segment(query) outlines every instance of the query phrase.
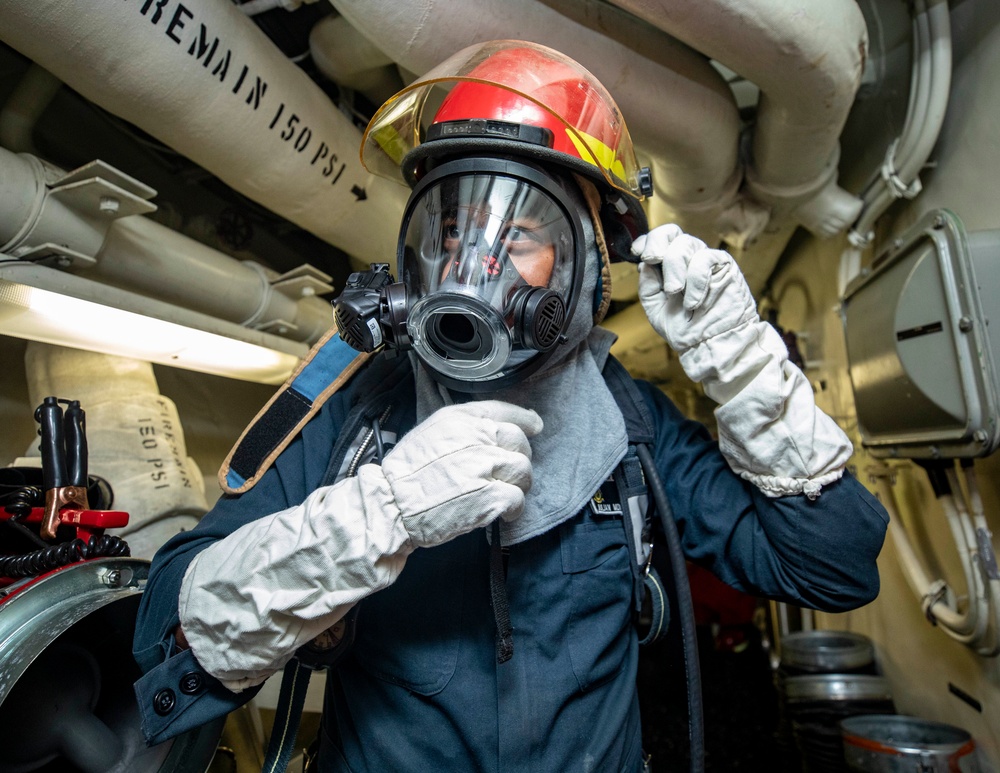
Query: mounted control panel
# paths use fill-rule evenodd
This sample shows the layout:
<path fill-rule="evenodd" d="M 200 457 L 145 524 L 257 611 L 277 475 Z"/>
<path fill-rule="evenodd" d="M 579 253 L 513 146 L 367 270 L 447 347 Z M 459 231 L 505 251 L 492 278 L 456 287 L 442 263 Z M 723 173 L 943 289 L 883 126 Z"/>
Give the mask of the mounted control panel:
<path fill-rule="evenodd" d="M 863 445 L 874 455 L 886 457 L 927 458 L 972 457 L 988 455 L 1000 445 L 1000 385 L 997 367 L 1000 363 L 1000 230 L 967 233 L 957 215 L 946 210 L 933 210 L 876 257 L 869 268 L 847 286 L 841 305 L 850 375 Z"/>

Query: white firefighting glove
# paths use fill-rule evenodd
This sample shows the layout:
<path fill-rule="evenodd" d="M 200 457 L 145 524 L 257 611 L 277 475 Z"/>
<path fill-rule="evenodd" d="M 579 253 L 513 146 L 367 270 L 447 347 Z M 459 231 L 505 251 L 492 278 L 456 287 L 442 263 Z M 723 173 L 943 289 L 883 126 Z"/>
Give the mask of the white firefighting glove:
<path fill-rule="evenodd" d="M 736 472 L 772 497 L 803 493 L 814 499 L 822 486 L 839 479 L 852 452 L 852 445 L 841 429 L 815 405 L 812 389 L 802 372 L 788 360 L 787 349 L 774 327 L 758 319 L 755 302 L 737 263 L 726 251 L 712 249 L 671 223 L 636 239 L 631 251 L 641 259 L 639 287 L 640 300 L 653 327 L 679 355 L 681 365 L 691 379 L 702 384 L 707 394 L 720 404 L 715 413 L 719 429 L 720 449 Z"/>
<path fill-rule="evenodd" d="M 179 601 L 180 628 L 200 665 L 235 693 L 260 683 L 287 664 L 297 649 L 339 621 L 358 600 L 393 583 L 415 547 L 437 545 L 501 518 L 509 520 L 520 516 L 531 481 L 531 450 L 528 439 L 542 431 L 542 421 L 536 412 L 498 401 L 481 401 L 442 408 L 403 437 L 381 465 L 363 464 L 356 476 L 312 492 L 302 504 L 253 521 L 202 551 L 190 564 L 183 579 Z"/>

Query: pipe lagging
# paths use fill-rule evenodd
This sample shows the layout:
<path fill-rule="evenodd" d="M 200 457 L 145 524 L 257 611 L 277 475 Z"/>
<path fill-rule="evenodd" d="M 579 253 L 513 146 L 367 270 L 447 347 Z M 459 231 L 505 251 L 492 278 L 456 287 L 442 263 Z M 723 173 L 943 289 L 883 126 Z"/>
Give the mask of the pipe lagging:
<path fill-rule="evenodd" d="M 33 64 L 28 69 L 10 95 L 0 111 L 0 145 L 16 152 L 35 153 L 32 135 L 36 123 L 62 87 L 61 82 L 37 64 Z"/>
<path fill-rule="evenodd" d="M 395 255 L 395 231 L 384 226 L 400 218 L 407 193 L 404 186 L 370 176 L 361 166 L 359 155 L 361 131 L 300 68 L 286 58 L 256 25 L 232 3 L 213 0 L 129 0 L 125 2 L 78 3 L 74 0 L 4 0 L 0 5 L 0 39 L 46 69 L 90 101 L 137 126 L 209 171 L 239 192 L 353 256 L 360 267 Z"/>
<path fill-rule="evenodd" d="M 855 0 L 827 0 L 821 3 L 794 0 L 715 0 L 705 3 L 679 3 L 668 0 L 613 0 L 614 4 L 665 31 L 756 84 L 761 90 L 752 136 L 747 177 L 756 196 L 779 207 L 800 204 L 835 180 L 838 141 L 861 81 L 868 45 L 867 27 Z"/>
<path fill-rule="evenodd" d="M 66 204 L 58 197 L 47 196 L 47 181 L 63 177 L 64 173 L 27 154 L 14 154 L 0 147 L 0 251 L 15 254 L 46 243 L 68 245 L 97 259 L 93 269 L 80 269 L 94 279 L 231 322 L 262 328 L 287 323 L 286 329 L 273 331 L 290 339 L 313 343 L 333 324 L 330 304 L 317 297 L 289 298 L 270 285 L 271 274 L 261 266 L 237 260 L 140 215 L 127 216 L 106 225 Z"/>

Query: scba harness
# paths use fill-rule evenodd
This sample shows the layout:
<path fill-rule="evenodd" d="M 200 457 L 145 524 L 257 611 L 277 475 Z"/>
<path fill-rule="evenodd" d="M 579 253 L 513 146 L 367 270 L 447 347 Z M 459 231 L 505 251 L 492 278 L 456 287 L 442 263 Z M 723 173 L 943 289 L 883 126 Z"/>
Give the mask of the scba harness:
<path fill-rule="evenodd" d="M 400 437 L 416 423 L 412 409 L 413 375 L 408 358 L 381 354 L 359 354 L 331 330 L 315 347 L 244 431 L 219 471 L 219 483 L 228 494 L 242 494 L 254 486 L 288 445 L 331 396 L 354 379 L 354 392 L 361 397 L 347 415 L 321 485 L 331 485 L 356 474 L 360 465 L 379 462 Z M 622 525 L 633 576 L 633 615 L 640 630 L 640 644 L 648 644 L 664 636 L 670 620 L 663 584 L 651 564 L 653 541 L 652 512 L 647 484 L 636 447 L 653 443 L 653 421 L 631 377 L 620 363 L 610 356 L 601 373 L 625 420 L 629 444 L 625 456 L 591 498 L 587 506 L 595 519 L 618 520 Z M 271 740 L 263 771 L 283 771 L 290 757 L 311 671 L 332 667 L 350 650 L 358 623 L 360 602 L 343 619 L 300 650 L 285 667 Z M 498 529 L 494 528 L 491 557 L 492 598 L 497 624 L 497 656 L 501 663 L 513 655 L 513 641 L 506 604 Z"/>

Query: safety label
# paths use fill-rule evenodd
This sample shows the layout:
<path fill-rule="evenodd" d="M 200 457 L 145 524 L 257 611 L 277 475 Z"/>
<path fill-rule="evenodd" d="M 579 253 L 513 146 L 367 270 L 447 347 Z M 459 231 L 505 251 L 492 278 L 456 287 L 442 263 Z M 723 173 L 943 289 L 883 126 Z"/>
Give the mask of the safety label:
<path fill-rule="evenodd" d="M 238 56 L 223 39 L 183 3 L 176 0 L 124 0 L 168 39 L 201 65 L 207 77 L 212 78 L 243 102 L 249 110 L 263 114 L 269 130 L 292 153 L 302 158 L 315 173 L 332 185 L 336 184 L 347 167 L 330 145 L 321 139 L 296 110 L 268 90 L 268 82 L 264 74 L 255 70 L 251 61 L 239 61 Z"/>
<path fill-rule="evenodd" d="M 186 467 L 186 461 L 181 451 L 179 440 L 174 431 L 172 406 L 162 398 L 155 400 L 161 411 L 157 417 L 150 416 L 140 417 L 136 423 L 142 448 L 145 453 L 144 460 L 149 466 L 150 483 L 154 489 L 168 488 L 171 484 L 171 479 L 185 488 L 192 488 L 192 483 Z"/>

